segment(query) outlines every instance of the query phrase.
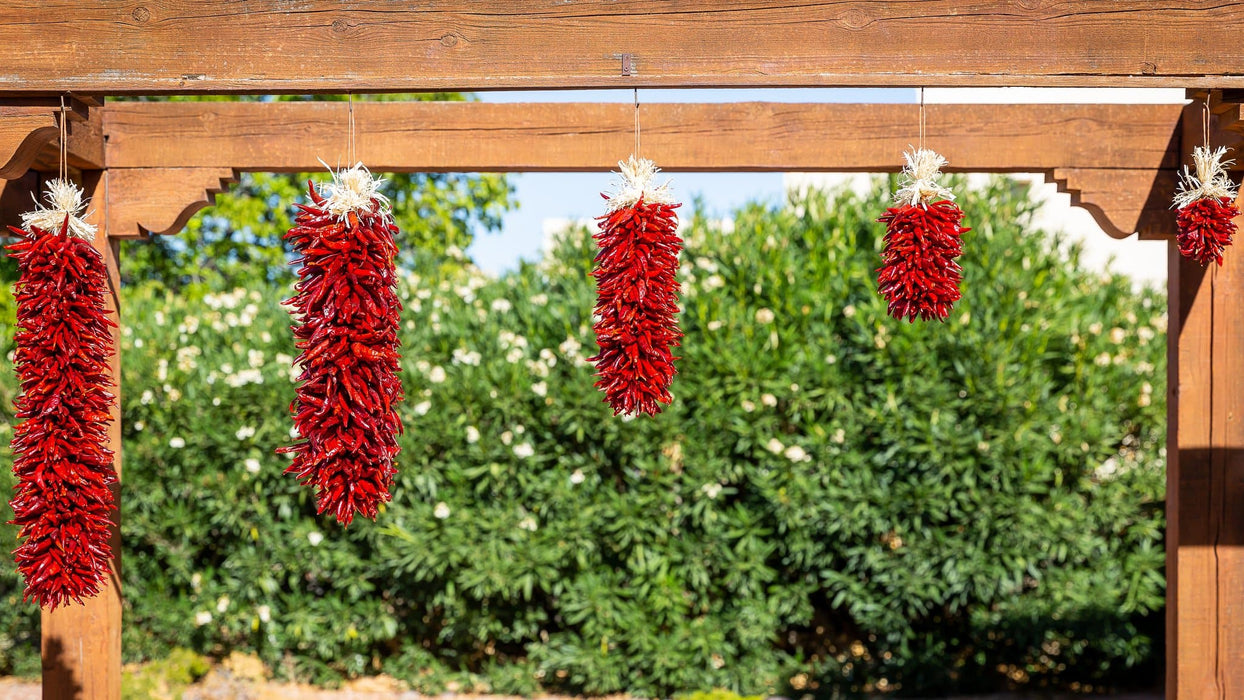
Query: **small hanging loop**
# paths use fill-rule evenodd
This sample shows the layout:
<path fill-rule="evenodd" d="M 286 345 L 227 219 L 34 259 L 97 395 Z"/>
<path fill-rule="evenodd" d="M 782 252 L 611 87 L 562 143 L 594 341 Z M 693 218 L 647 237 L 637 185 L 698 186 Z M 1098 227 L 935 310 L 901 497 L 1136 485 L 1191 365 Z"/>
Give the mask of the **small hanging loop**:
<path fill-rule="evenodd" d="M 636 159 L 640 157 L 640 148 L 641 144 L 640 133 L 640 105 L 638 97 L 638 88 L 634 88 L 634 123 L 635 145 L 634 150 Z"/>

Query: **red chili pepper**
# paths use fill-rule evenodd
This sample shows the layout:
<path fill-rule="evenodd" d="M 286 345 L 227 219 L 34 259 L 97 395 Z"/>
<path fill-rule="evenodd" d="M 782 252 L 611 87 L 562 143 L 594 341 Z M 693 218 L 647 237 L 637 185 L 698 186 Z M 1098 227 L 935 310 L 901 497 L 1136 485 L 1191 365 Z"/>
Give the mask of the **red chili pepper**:
<path fill-rule="evenodd" d="M 393 457 L 399 452 L 395 438 L 403 428 L 394 407 L 403 397 L 399 376 L 398 327 L 401 304 L 396 295 L 395 245 L 392 238 L 398 231 L 387 211 L 375 199 L 367 212 L 348 214 L 344 222 L 328 213 L 325 200 L 311 183 L 308 192 L 313 205 L 301 205 L 295 226 L 287 233 L 301 265 L 293 299 L 294 332 L 301 354 L 295 362 L 304 369 L 291 413 L 302 440 L 277 452 L 294 454 L 294 460 L 286 471 L 316 489 L 318 513 L 329 512 L 348 527 L 356 513 L 375 519 L 380 503 L 391 500 L 389 490 L 396 472 Z"/>
<path fill-rule="evenodd" d="M 1209 197 L 1196 200 L 1179 209 L 1177 216 L 1177 243 L 1181 254 L 1205 266 L 1213 260 L 1221 267 L 1225 248 L 1231 244 L 1238 227 L 1233 220 L 1241 214 L 1232 199 L 1227 197 L 1215 199 Z"/>
<path fill-rule="evenodd" d="M 106 446 L 114 399 L 109 358 L 115 353 L 111 329 L 116 327 L 106 307 L 108 288 L 106 263 L 90 242 L 68 235 L 67 225 L 56 232 L 9 228 L 22 239 L 6 247 L 18 264 L 20 276 L 14 290 L 17 307 L 17 347 L 14 364 L 22 389 L 15 403 L 20 424 L 15 428 L 12 444 L 17 482 L 11 504 L 21 543 L 14 553 L 18 569 L 26 579 L 24 598 L 51 609 L 98 594 L 109 570 L 111 514 L 115 506 L 111 487 L 117 482 L 112 453 Z"/>
<path fill-rule="evenodd" d="M 889 209 L 879 220 L 887 228 L 878 279 L 879 291 L 888 301 L 888 314 L 897 319 L 946 320 L 953 305 L 960 297 L 961 268 L 955 260 L 962 252 L 961 234 L 970 230 L 960 225 L 964 214 L 952 201 L 942 200 L 926 204 L 905 204 Z"/>
<path fill-rule="evenodd" d="M 634 205 L 620 208 L 600 218 L 600 232 L 593 236 L 600 246 L 593 275 L 597 281 L 598 300 L 594 311 L 599 319 L 593 326 L 600 352 L 589 360 L 596 363 L 598 380 L 595 385 L 606 393 L 605 400 L 617 414 L 647 413 L 654 416 L 672 401 L 670 386 L 676 372 L 672 348 L 678 346 L 682 333 L 677 324 L 679 284 L 676 278 L 682 242 L 677 232 L 676 204 L 649 203 L 640 198 Z"/>

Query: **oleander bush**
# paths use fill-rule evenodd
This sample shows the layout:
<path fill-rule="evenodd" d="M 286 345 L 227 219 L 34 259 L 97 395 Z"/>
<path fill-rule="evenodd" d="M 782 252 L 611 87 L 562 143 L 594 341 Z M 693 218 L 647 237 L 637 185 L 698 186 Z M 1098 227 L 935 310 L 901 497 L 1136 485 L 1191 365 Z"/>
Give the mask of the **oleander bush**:
<path fill-rule="evenodd" d="M 234 290 L 190 281 L 174 294 L 157 282 L 128 289 L 124 322 L 124 518 L 127 658 L 160 658 L 176 647 L 221 657 L 236 649 L 260 655 L 278 675 L 326 682 L 383 671 L 428 692 L 451 689 L 663 696 L 715 687 L 742 694 L 934 693 L 1023 687 L 1101 688 L 1150 683 L 1162 654 L 1165 300 L 1124 278 L 1085 270 L 1075 248 L 1028 227 L 1031 205 L 1017 186 L 1002 179 L 961 197 L 967 220 L 964 297 L 946 324 L 889 320 L 874 283 L 888 182 L 869 195 L 806 193 L 781 206 L 748 205 L 724 223 L 697 218 L 686 225 L 684 341 L 674 403 L 658 418 L 615 419 L 592 385 L 592 243 L 586 230 L 569 230 L 545 259 L 493 280 L 465 265 L 410 265 L 400 288 L 404 304 L 405 435 L 394 499 L 376 519 L 343 528 L 314 514 L 312 494 L 281 473 L 288 461 L 273 450 L 289 442 L 292 340 L 281 301 L 289 287 L 260 283 Z M 2 671 L 36 669 L 37 612 L 20 603 L 19 582 L 9 564 L 1 567 L 0 657 Z M 14 388 L 7 372 L 0 381 L 0 398 L 8 412 Z"/>

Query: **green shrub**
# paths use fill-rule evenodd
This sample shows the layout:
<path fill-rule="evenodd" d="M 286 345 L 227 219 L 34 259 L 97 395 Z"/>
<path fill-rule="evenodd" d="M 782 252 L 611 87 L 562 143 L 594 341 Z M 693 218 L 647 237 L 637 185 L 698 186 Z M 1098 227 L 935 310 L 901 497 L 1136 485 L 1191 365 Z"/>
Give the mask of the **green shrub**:
<path fill-rule="evenodd" d="M 888 319 L 874 284 L 884 194 L 801 197 L 784 207 L 744 207 L 727 227 L 697 218 L 684 231 L 685 337 L 673 404 L 657 419 L 614 419 L 592 385 L 592 244 L 583 231 L 567 233 L 546 260 L 493 281 L 467 270 L 404 279 L 404 436 L 394 500 L 377 519 L 344 529 L 315 516 L 311 495 L 281 472 L 287 461 L 272 450 L 288 442 L 291 346 L 281 287 L 209 293 L 193 284 L 173 297 L 160 286 L 132 287 L 125 298 L 124 367 L 126 657 L 158 659 L 177 646 L 216 656 L 237 649 L 255 652 L 278 674 L 326 682 L 381 670 L 430 693 L 445 687 L 658 695 L 714 687 L 745 694 L 970 691 L 1016 686 L 1147 683 L 1161 653 L 1165 307 L 1160 293 L 1133 290 L 1128 279 L 1086 271 L 1073 250 L 1026 228 L 1030 205 L 1009 183 L 1000 182 L 961 198 L 969 222 L 963 299 L 947 324 L 907 324 Z M 13 629 L 27 645 L 38 618 L 28 605 L 0 608 L 0 630 Z M 0 568 L 0 595 L 18 586 L 11 567 Z"/>

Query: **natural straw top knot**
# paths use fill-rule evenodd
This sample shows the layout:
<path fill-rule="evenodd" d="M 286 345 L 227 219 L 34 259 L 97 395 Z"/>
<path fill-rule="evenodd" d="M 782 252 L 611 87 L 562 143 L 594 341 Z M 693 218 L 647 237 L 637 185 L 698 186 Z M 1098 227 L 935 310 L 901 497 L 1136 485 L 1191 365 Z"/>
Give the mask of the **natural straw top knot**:
<path fill-rule="evenodd" d="M 1234 199 L 1236 195 L 1236 188 L 1226 171 L 1235 161 L 1224 159 L 1228 149 L 1221 147 L 1211 150 L 1202 146 L 1196 146 L 1193 152 L 1195 176 L 1185 166 L 1174 201 L 1175 208 L 1182 208 L 1195 201 L 1203 199 Z"/>
<path fill-rule="evenodd" d="M 88 241 L 94 241 L 97 229 L 95 225 L 85 222 L 82 217 L 87 206 L 82 200 L 83 194 L 82 190 L 68 180 L 58 178 L 49 182 L 44 197 L 47 202 L 47 207 L 35 200 L 36 210 L 22 214 L 23 227 L 28 230 L 36 228 L 46 232 L 59 233 L 68 221 L 67 234 Z"/>
<path fill-rule="evenodd" d="M 654 183 L 654 179 L 659 170 L 651 160 L 636 158 L 633 154 L 629 159 L 618 163 L 621 179 L 612 183 L 613 192 L 608 195 L 607 211 L 611 212 L 635 205 L 639 200 L 652 204 L 673 204 L 674 202 L 669 180 L 659 185 Z"/>
<path fill-rule="evenodd" d="M 389 201 L 379 190 L 385 179 L 380 177 L 373 177 L 369 170 L 360 162 L 350 168 L 332 171 L 333 181 L 324 187 L 328 193 L 326 205 L 329 213 L 337 219 L 344 219 L 350 213 L 370 212 L 373 208 L 373 202 L 376 202 L 381 214 L 389 215 Z"/>
<path fill-rule="evenodd" d="M 948 189 L 938 184 L 935 180 L 940 174 L 941 169 L 947 165 L 947 159 L 932 150 L 922 148 L 903 153 L 907 164 L 900 175 L 900 187 L 895 194 L 894 198 L 897 203 L 915 205 L 926 204 L 933 199 L 954 200 L 954 194 Z"/>

